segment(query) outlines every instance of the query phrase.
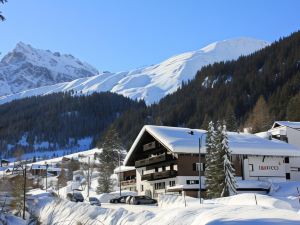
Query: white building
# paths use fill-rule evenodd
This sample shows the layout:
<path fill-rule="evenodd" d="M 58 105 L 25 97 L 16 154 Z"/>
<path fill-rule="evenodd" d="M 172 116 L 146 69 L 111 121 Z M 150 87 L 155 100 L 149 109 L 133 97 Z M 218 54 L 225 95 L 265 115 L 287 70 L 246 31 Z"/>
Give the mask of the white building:
<path fill-rule="evenodd" d="M 201 171 L 205 171 L 205 155 L 206 151 L 205 146 L 206 131 L 204 130 L 174 127 L 154 126 L 147 125 L 143 127 L 133 144 L 124 161 L 124 166 L 134 166 L 136 169 L 136 187 L 139 194 L 150 194 L 156 198 L 158 193 L 171 192 L 176 192 L 181 193 L 184 191 L 186 195 L 197 197 L 199 189 L 199 138 L 202 138 L 201 157 Z M 294 146 L 278 140 L 269 140 L 250 134 L 228 132 L 229 143 L 229 147 L 232 153 L 232 161 L 236 171 L 237 179 L 246 182 L 239 182 L 239 191 L 259 191 L 265 187 L 254 185 L 252 181 L 260 181 L 275 180 L 285 181 L 288 180 L 300 180 L 300 149 Z M 205 183 L 204 172 L 202 172 L 202 188 L 205 192 Z"/>
<path fill-rule="evenodd" d="M 286 142 L 290 144 L 292 144 L 300 148 L 300 122 L 280 121 L 275 121 L 272 127 L 268 132 L 272 137 Z"/>

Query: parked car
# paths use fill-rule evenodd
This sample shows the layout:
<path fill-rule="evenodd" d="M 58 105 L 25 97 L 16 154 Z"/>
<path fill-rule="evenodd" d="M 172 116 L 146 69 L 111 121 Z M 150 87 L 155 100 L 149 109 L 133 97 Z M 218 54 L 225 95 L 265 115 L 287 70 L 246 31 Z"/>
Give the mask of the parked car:
<path fill-rule="evenodd" d="M 110 200 L 110 203 L 126 203 L 126 198 L 129 196 L 122 196 L 120 197 L 114 198 Z"/>
<path fill-rule="evenodd" d="M 130 195 L 126 197 L 125 203 L 127 204 L 131 204 L 131 200 L 133 196 Z"/>
<path fill-rule="evenodd" d="M 89 197 L 89 201 L 90 205 L 101 206 L 101 204 L 100 200 L 95 197 Z"/>
<path fill-rule="evenodd" d="M 158 201 L 147 196 L 133 196 L 130 200 L 130 204 L 138 205 L 141 204 L 156 204 L 157 202 Z"/>
<path fill-rule="evenodd" d="M 74 192 L 76 193 L 68 193 L 67 195 L 67 199 L 74 202 L 83 202 L 84 200 L 84 198 L 82 194 L 78 192 Z"/>

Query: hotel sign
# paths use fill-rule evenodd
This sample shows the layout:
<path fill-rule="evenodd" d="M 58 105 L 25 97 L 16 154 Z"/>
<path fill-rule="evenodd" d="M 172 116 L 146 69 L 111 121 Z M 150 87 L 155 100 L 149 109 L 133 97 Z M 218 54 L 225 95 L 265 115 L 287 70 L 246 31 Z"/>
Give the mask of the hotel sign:
<path fill-rule="evenodd" d="M 259 170 L 273 170 L 278 171 L 279 170 L 279 166 L 271 166 L 259 165 Z"/>
<path fill-rule="evenodd" d="M 249 157 L 249 174 L 250 176 L 267 177 L 285 177 L 285 166 L 283 162 L 282 163 L 282 158 L 278 158 L 272 157 L 273 158 L 266 157 L 263 161 L 263 157 Z"/>

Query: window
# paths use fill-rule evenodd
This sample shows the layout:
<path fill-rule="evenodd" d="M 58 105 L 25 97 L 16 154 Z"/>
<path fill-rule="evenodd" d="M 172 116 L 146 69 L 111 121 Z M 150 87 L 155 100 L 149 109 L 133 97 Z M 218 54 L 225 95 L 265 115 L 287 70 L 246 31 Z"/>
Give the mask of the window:
<path fill-rule="evenodd" d="M 284 161 L 285 163 L 289 163 L 289 157 L 285 157 Z"/>
<path fill-rule="evenodd" d="M 205 171 L 206 165 L 205 163 L 201 163 L 201 171 Z"/>
<path fill-rule="evenodd" d="M 171 187 L 175 186 L 175 181 L 169 181 L 169 186 Z"/>
<path fill-rule="evenodd" d="M 199 163 L 193 163 L 193 171 L 199 171 Z M 205 164 L 203 163 L 201 163 L 201 171 L 205 171 Z"/>
<path fill-rule="evenodd" d="M 166 169 L 166 167 L 164 166 L 162 166 L 162 171 L 165 171 Z"/>
<path fill-rule="evenodd" d="M 199 184 L 199 180 L 186 180 L 186 182 L 188 185 L 193 184 Z"/>
<path fill-rule="evenodd" d="M 286 179 L 289 180 L 290 180 L 290 173 L 286 173 Z"/>
<path fill-rule="evenodd" d="M 145 186 L 141 185 L 141 191 L 144 191 L 144 187 Z"/>
<path fill-rule="evenodd" d="M 158 172 L 158 168 L 156 166 L 155 171 L 156 172 Z"/>
<path fill-rule="evenodd" d="M 254 169 L 253 168 L 253 164 L 249 164 L 249 171 L 253 171 Z"/>
<path fill-rule="evenodd" d="M 155 183 L 154 188 L 156 190 L 161 189 L 165 189 L 165 182 L 161 182 L 159 183 Z"/>

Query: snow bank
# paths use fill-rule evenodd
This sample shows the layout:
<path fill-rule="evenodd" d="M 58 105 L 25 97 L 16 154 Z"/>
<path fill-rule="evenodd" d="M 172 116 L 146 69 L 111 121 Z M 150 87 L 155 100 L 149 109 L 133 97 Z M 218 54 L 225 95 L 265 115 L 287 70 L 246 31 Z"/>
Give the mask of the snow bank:
<path fill-rule="evenodd" d="M 112 224 L 110 225 L 119 224 L 122 222 L 126 222 L 126 224 L 144 224 L 148 220 L 155 216 L 152 212 L 147 211 L 137 214 L 128 211 L 123 208 L 120 208 L 116 210 L 103 208 L 96 206 L 91 206 L 85 203 L 76 203 L 68 201 L 62 200 L 56 200 L 45 206 L 41 211 L 39 215 L 39 218 L 42 224 L 76 224 L 80 223 L 85 224 Z"/>
<path fill-rule="evenodd" d="M 270 208 L 258 206 L 241 206 L 233 205 L 211 204 L 203 204 L 198 206 L 183 208 L 162 209 L 157 213 L 152 212 L 147 210 L 142 210 L 138 212 L 132 212 L 121 207 L 117 209 L 110 209 L 103 207 L 93 206 L 83 203 L 75 203 L 63 200 L 53 201 L 41 209 L 39 217 L 42 224 L 76 224 L 80 223 L 85 224 L 100 224 L 119 225 L 123 224 L 130 225 L 161 225 L 165 224 L 180 225 L 186 224 L 197 225 L 208 225 L 229 224 L 233 225 L 238 224 L 256 225 L 267 224 L 278 224 L 299 225 L 300 215 L 296 212 L 283 209 Z M 146 206 L 138 206 L 143 207 L 146 209 Z"/>
<path fill-rule="evenodd" d="M 190 197 L 188 196 L 185 197 L 180 195 L 165 194 L 161 194 L 160 196 L 159 194 L 158 203 L 159 207 L 164 208 L 184 207 L 186 206 L 186 207 L 194 205 L 199 205 L 199 199 Z"/>
<path fill-rule="evenodd" d="M 285 209 L 292 210 L 294 209 L 290 203 L 276 198 L 271 198 L 273 197 L 265 195 L 250 193 L 243 193 L 245 194 L 240 194 L 228 197 L 219 198 L 210 200 L 205 200 L 205 203 L 212 204 L 212 203 L 216 204 L 216 203 L 220 204 L 229 205 L 243 205 L 254 206 L 256 205 L 264 207 L 281 209 Z"/>

